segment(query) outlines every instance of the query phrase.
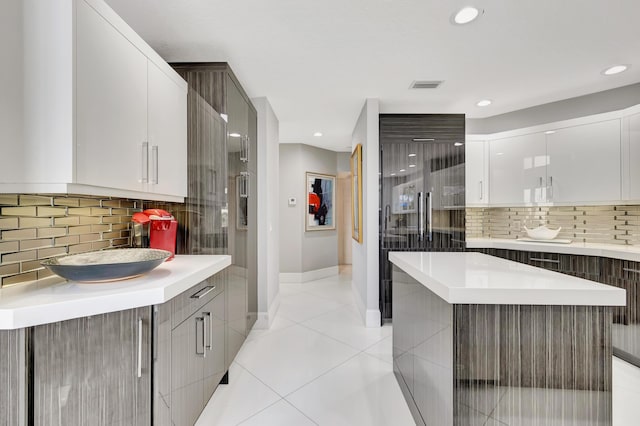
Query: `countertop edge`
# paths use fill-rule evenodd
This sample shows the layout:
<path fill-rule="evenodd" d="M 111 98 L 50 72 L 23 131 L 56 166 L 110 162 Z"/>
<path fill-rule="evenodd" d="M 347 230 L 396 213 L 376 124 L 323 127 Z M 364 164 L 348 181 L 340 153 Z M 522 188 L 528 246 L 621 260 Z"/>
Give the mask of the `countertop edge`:
<path fill-rule="evenodd" d="M 533 305 L 556 306 L 626 306 L 626 292 L 622 289 L 593 282 L 594 288 L 577 290 L 573 289 L 547 289 L 543 291 L 532 289 L 519 289 L 497 288 L 493 289 L 473 288 L 464 288 L 450 287 L 429 276 L 401 257 L 403 252 L 389 252 L 389 261 L 394 264 L 445 301 L 450 304 L 483 304 L 506 305 Z M 557 302 L 565 299 L 574 299 L 570 304 Z M 553 271 L 540 270 L 548 273 Z M 567 277 L 568 280 L 576 277 Z"/>
<path fill-rule="evenodd" d="M 11 308 L 0 308 L 0 330 L 12 330 L 103 314 L 165 303 L 195 285 L 229 267 L 232 261 L 231 256 L 227 255 L 219 255 L 204 267 L 196 269 L 193 273 L 177 277 L 175 281 L 160 287 L 154 288 L 128 289 L 119 294 L 88 296 L 81 299 L 56 302 L 49 304 L 45 309 L 39 303 L 30 306 Z"/>
<path fill-rule="evenodd" d="M 609 245 L 612 247 L 602 247 L 606 244 L 582 243 L 573 243 L 567 244 L 536 242 L 526 242 L 515 239 L 474 238 L 465 240 L 467 248 L 484 248 L 507 249 L 524 251 L 545 252 L 564 254 L 569 254 L 590 256 L 605 257 L 614 259 L 634 261 L 640 262 L 640 248 L 629 246 L 622 246 Z"/>

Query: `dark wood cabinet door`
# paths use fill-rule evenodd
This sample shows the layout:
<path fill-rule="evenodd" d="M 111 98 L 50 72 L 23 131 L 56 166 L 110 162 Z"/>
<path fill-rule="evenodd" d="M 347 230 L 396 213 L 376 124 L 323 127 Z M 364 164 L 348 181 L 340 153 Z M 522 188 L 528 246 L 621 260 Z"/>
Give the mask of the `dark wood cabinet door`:
<path fill-rule="evenodd" d="M 151 390 L 150 361 L 151 335 L 150 330 L 151 308 L 146 307 L 66 321 L 34 327 L 32 339 L 34 387 L 34 424 L 43 426 L 58 425 L 151 425 Z"/>

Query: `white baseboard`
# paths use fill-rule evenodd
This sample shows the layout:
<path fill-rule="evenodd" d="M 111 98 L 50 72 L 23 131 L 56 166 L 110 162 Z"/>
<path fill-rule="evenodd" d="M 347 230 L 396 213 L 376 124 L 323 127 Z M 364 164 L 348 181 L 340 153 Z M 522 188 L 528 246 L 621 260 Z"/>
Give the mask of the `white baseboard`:
<path fill-rule="evenodd" d="M 281 299 L 279 292 L 269 307 L 268 312 L 258 312 L 257 320 L 252 329 L 269 329 L 272 323 L 279 308 Z"/>
<path fill-rule="evenodd" d="M 358 292 L 353 284 L 352 286 L 353 296 L 356 302 L 357 307 L 362 318 L 367 328 L 377 328 L 381 327 L 381 315 L 379 309 L 367 309 Z"/>
<path fill-rule="evenodd" d="M 339 268 L 337 265 L 331 267 L 298 273 L 279 273 L 280 283 L 299 283 L 311 281 L 333 276 L 339 275 Z"/>

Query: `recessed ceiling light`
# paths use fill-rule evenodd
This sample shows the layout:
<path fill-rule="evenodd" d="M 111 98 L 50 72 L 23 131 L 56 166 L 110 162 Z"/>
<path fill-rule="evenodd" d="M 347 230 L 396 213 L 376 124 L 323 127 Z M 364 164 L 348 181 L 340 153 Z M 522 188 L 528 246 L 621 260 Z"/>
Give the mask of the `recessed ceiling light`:
<path fill-rule="evenodd" d="M 396 173 L 391 173 L 390 176 L 396 176 Z"/>
<path fill-rule="evenodd" d="M 404 172 L 407 170 L 405 169 L 400 169 L 399 172 Z"/>
<path fill-rule="evenodd" d="M 412 153 L 411 153 L 407 156 L 412 157 L 414 157 L 418 154 Z"/>
<path fill-rule="evenodd" d="M 316 132 L 312 135 L 315 137 L 320 137 L 324 135 L 320 132 Z"/>
<path fill-rule="evenodd" d="M 489 105 L 493 102 L 492 101 L 488 99 L 484 99 L 476 103 L 477 106 L 480 107 L 484 107 Z"/>
<path fill-rule="evenodd" d="M 413 168 L 417 166 L 414 164 L 409 165 L 410 168 Z"/>
<path fill-rule="evenodd" d="M 461 142 L 455 142 L 454 145 L 455 146 L 457 147 L 462 146 L 465 144 Z"/>
<path fill-rule="evenodd" d="M 241 137 L 241 134 L 237 133 L 230 133 L 229 136 L 234 138 L 238 138 Z"/>
<path fill-rule="evenodd" d="M 602 72 L 605 75 L 613 75 L 618 74 L 627 70 L 629 66 L 625 65 L 621 65 L 623 64 L 619 65 L 612 66 L 606 69 Z"/>
<path fill-rule="evenodd" d="M 553 134 L 556 132 L 553 130 L 549 130 L 551 131 L 546 131 L 545 134 Z"/>
<path fill-rule="evenodd" d="M 463 8 L 456 13 L 453 18 L 453 21 L 457 24 L 461 25 L 469 23 L 473 21 L 480 15 L 480 11 L 474 7 L 469 6 Z"/>

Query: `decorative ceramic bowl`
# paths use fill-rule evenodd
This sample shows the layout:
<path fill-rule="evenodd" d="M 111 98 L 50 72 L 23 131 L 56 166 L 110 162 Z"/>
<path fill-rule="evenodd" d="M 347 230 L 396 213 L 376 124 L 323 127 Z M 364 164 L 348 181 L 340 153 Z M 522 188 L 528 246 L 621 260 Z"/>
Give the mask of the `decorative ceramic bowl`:
<path fill-rule="evenodd" d="M 118 249 L 92 252 L 66 256 L 44 260 L 40 263 L 56 274 L 68 280 L 86 282 L 105 282 L 121 280 L 142 275 L 152 270 L 164 262 L 172 254 L 164 250 L 141 248 L 134 249 Z"/>
<path fill-rule="evenodd" d="M 551 240 L 556 238 L 562 228 L 560 227 L 555 230 L 550 229 L 545 226 L 540 226 L 534 229 L 529 229 L 525 226 L 524 226 L 527 236 L 532 239 L 543 240 Z"/>

